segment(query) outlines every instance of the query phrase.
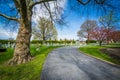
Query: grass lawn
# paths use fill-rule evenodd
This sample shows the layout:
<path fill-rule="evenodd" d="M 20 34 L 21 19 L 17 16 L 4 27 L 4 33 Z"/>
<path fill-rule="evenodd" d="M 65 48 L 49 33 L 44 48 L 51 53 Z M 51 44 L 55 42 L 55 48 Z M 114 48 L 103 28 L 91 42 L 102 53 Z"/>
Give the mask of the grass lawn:
<path fill-rule="evenodd" d="M 31 55 L 35 57 L 33 60 L 25 64 L 10 66 L 4 64 L 4 62 L 6 62 L 11 58 L 12 58 L 13 53 L 13 49 L 7 49 L 7 52 L 0 53 L 0 80 L 40 80 L 40 76 L 42 69 L 43 65 L 48 54 L 50 52 L 54 49 L 58 47 L 51 47 L 53 46 L 46 47 L 48 46 L 44 46 L 40 47 L 36 52 L 36 47 L 31 47 Z"/>
<path fill-rule="evenodd" d="M 111 62 L 116 64 L 120 64 L 118 61 L 112 58 L 106 54 L 103 53 L 99 50 L 102 48 L 116 47 L 118 47 L 118 45 L 113 45 L 101 46 L 97 46 L 87 45 L 89 46 L 84 46 L 79 48 L 79 50 L 85 54 L 87 54 L 101 59 Z"/>

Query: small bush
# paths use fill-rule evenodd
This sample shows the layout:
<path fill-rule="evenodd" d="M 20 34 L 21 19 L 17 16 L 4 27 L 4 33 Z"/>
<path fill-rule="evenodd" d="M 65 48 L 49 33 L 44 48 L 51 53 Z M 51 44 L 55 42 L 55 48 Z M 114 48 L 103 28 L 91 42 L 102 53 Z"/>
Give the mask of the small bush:
<path fill-rule="evenodd" d="M 97 43 L 97 41 L 95 40 L 86 40 L 86 43 Z"/>

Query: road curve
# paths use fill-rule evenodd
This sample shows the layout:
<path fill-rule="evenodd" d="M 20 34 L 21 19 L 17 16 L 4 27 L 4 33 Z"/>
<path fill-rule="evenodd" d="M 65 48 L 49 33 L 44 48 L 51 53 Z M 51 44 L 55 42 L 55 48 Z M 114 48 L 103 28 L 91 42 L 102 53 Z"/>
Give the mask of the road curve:
<path fill-rule="evenodd" d="M 43 67 L 43 69 L 41 75 L 41 80 L 120 80 L 120 67 L 109 64 L 93 58 L 85 55 L 79 52 L 77 48 L 78 47 L 61 47 L 63 48 L 59 48 L 54 50 L 49 54 Z"/>

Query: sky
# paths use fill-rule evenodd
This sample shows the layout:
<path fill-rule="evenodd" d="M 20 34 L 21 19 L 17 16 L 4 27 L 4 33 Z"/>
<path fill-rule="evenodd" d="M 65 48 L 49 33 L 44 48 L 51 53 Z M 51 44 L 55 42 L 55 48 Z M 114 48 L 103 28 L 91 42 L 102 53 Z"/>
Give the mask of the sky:
<path fill-rule="evenodd" d="M 59 34 L 58 37 L 60 39 L 66 39 L 64 38 L 69 39 L 73 39 L 77 40 L 78 39 L 77 34 L 78 30 L 80 30 L 80 26 L 85 20 L 83 16 L 83 18 L 76 14 L 71 13 L 68 17 L 67 20 L 68 23 L 66 24 L 69 26 L 59 26 L 57 27 L 58 33 Z"/>
<path fill-rule="evenodd" d="M 93 0 L 87 5 L 82 5 L 77 2 L 77 0 L 71 0 L 71 3 L 70 0 L 61 0 L 61 3 L 58 5 L 64 8 L 63 12 L 59 15 L 62 16 L 60 15 L 66 16 L 65 21 L 67 22 L 67 26 L 63 25 L 57 25 L 56 23 L 56 27 L 58 32 L 58 39 L 73 39 L 77 40 L 78 39 L 77 35 L 77 31 L 80 30 L 80 27 L 83 22 L 87 19 L 97 20 L 98 16 L 99 15 L 100 15 L 103 13 L 99 11 L 101 10 L 101 11 L 103 10 L 98 7 L 100 6 L 97 6 L 97 9 L 100 9 L 98 10 L 95 9 L 96 6 L 92 4 L 93 2 Z M 5 23 L 0 22 L 0 39 L 6 39 L 11 38 L 11 37 L 15 39 L 17 35 L 17 32 L 13 30 L 11 31 L 8 26 L 8 28 L 4 28 L 3 26 Z M 0 12 L 1 12 L 5 13 L 9 8 L 6 7 L 5 9 L 0 8 Z M 45 16 L 44 13 L 41 14 L 39 13 L 36 15 Z M 37 21 L 37 17 L 36 17 L 32 19 L 34 20 L 33 21 L 37 22 L 35 21 Z M 37 6 L 38 9 L 35 11 L 39 12 L 40 12 L 40 11 L 39 7 Z M 12 3 L 8 5 L 12 6 L 14 4 Z M 71 10 L 71 5 L 72 6 L 75 6 L 73 7 L 72 8 Z M 0 4 L 4 6 L 4 4 L 1 4 L 0 2 Z M 51 8 L 52 10 L 53 5 L 50 6 L 52 6 Z M 8 13 L 8 15 L 12 15 L 10 14 Z M 15 13 L 14 11 L 13 13 Z"/>

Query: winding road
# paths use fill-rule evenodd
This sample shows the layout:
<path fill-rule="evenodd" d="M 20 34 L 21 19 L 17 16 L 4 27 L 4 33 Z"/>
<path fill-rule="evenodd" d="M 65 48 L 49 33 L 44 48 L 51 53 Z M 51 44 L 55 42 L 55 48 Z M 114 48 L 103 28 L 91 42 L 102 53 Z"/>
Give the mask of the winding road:
<path fill-rule="evenodd" d="M 48 56 L 44 65 L 43 68 L 41 75 L 41 80 L 120 80 L 120 67 L 118 66 L 112 65 L 99 60 L 93 58 L 85 55 L 79 52 L 78 48 L 76 47 L 63 47 L 56 49 L 51 52 Z"/>

